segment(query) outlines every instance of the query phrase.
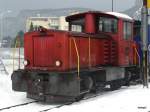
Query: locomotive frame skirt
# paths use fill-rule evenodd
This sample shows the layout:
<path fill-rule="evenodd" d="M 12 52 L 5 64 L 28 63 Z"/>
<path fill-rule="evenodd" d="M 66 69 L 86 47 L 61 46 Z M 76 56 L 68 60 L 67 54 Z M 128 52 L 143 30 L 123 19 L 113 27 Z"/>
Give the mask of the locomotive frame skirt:
<path fill-rule="evenodd" d="M 80 76 L 79 78 L 76 71 L 60 72 L 52 72 L 41 70 L 20 70 L 14 71 L 11 78 L 12 78 L 12 89 L 16 91 L 27 92 L 27 97 L 30 98 L 40 101 L 53 103 L 51 102 L 63 102 L 75 100 L 77 98 L 78 98 L 86 93 L 88 93 L 92 90 L 99 85 L 107 85 L 112 85 L 112 88 L 118 88 L 125 84 L 135 77 L 135 80 L 139 78 L 134 76 L 134 74 L 138 74 L 135 72 L 139 72 L 138 68 L 132 67 L 106 67 L 104 68 L 103 68 L 83 70 L 80 72 Z"/>
<path fill-rule="evenodd" d="M 51 102 L 59 100 L 60 103 L 61 99 L 63 101 L 67 101 L 64 99 L 71 100 L 74 98 L 75 98 L 80 95 L 80 79 L 78 79 L 77 74 L 71 73 L 62 73 L 58 72 L 58 73 L 42 71 L 34 71 L 16 70 L 18 71 L 14 71 L 11 78 L 12 78 L 12 89 L 16 91 L 27 92 L 27 97 L 30 98 L 37 100 L 48 102 L 53 101 Z"/>

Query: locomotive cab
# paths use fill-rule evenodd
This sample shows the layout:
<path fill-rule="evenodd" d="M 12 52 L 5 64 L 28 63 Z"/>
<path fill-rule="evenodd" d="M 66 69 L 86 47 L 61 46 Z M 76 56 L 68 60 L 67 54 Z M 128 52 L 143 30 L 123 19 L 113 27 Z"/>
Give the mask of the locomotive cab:
<path fill-rule="evenodd" d="M 69 22 L 69 31 L 78 32 L 80 32 L 86 34 L 90 36 L 94 36 L 99 39 L 107 41 L 109 45 L 108 44 L 110 52 L 110 53 L 108 57 L 110 57 L 109 59 L 105 59 L 107 60 L 109 64 L 120 66 L 125 66 L 134 65 L 133 58 L 133 48 L 131 47 L 133 44 L 133 22 L 134 22 L 132 18 L 126 15 L 114 12 L 102 13 L 103 12 L 92 11 L 88 11 L 90 12 L 82 13 L 70 16 L 66 18 L 66 21 Z M 115 51 L 111 53 L 111 48 L 114 48 L 112 47 L 117 47 L 112 50 Z M 111 56 L 115 58 L 113 59 L 111 59 Z M 109 46 L 111 44 L 112 42 L 112 46 Z"/>
<path fill-rule="evenodd" d="M 118 18 L 114 17 L 114 16 L 98 12 L 97 13 L 95 12 L 90 12 L 86 13 L 81 13 L 76 15 L 70 16 L 69 15 L 66 19 L 67 22 L 69 22 L 69 31 L 82 32 L 82 33 L 93 34 L 97 34 L 101 32 L 106 33 L 110 33 L 114 34 L 119 32 L 117 32 L 118 28 Z"/>

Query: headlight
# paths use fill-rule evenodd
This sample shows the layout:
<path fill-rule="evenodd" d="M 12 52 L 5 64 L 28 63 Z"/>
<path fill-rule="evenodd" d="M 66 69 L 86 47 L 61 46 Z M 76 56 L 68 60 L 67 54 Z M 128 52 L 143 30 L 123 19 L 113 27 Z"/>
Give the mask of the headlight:
<path fill-rule="evenodd" d="M 24 60 L 23 64 L 26 66 L 30 63 L 29 62 L 28 60 Z"/>
<path fill-rule="evenodd" d="M 58 60 L 55 62 L 55 64 L 58 68 L 59 67 L 61 66 L 62 62 Z"/>

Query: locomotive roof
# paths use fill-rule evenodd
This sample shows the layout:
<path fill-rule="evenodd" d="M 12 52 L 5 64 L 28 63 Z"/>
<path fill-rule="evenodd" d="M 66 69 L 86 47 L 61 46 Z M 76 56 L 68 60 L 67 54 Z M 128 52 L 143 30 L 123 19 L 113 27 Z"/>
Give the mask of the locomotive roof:
<path fill-rule="evenodd" d="M 77 18 L 84 17 L 85 15 L 90 13 L 96 15 L 104 15 L 110 17 L 114 17 L 119 19 L 120 18 L 130 21 L 133 21 L 133 17 L 132 19 L 131 17 L 127 15 L 122 13 L 112 12 L 108 12 L 94 11 L 87 11 L 89 12 L 85 12 L 72 15 L 66 17 L 66 21 L 68 22 Z"/>

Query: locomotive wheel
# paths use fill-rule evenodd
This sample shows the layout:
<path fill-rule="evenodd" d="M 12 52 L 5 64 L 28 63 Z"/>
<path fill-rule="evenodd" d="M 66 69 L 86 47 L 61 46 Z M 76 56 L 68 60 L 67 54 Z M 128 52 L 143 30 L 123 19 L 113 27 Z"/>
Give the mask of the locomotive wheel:
<path fill-rule="evenodd" d="M 76 100 L 74 101 L 78 101 L 77 102 L 83 99 L 86 94 L 90 92 L 91 92 L 92 89 L 94 84 L 92 77 L 88 76 L 85 76 L 81 78 L 80 87 L 81 85 L 80 89 L 81 88 L 80 92 L 82 93 L 74 99 Z"/>
<path fill-rule="evenodd" d="M 93 85 L 93 79 L 89 76 L 85 77 L 83 79 L 83 85 L 85 89 L 86 90 L 90 91 L 92 89 Z"/>
<path fill-rule="evenodd" d="M 110 88 L 112 91 L 115 90 L 119 89 L 121 86 L 122 85 L 118 82 L 117 84 L 117 82 L 113 82 L 110 84 Z"/>
<path fill-rule="evenodd" d="M 130 82 L 132 74 L 130 73 L 132 72 L 128 72 L 127 76 L 125 80 L 125 86 L 130 86 Z"/>
<path fill-rule="evenodd" d="M 83 99 L 85 95 L 86 94 L 82 94 L 82 95 L 76 97 L 75 100 L 77 102 Z"/>

